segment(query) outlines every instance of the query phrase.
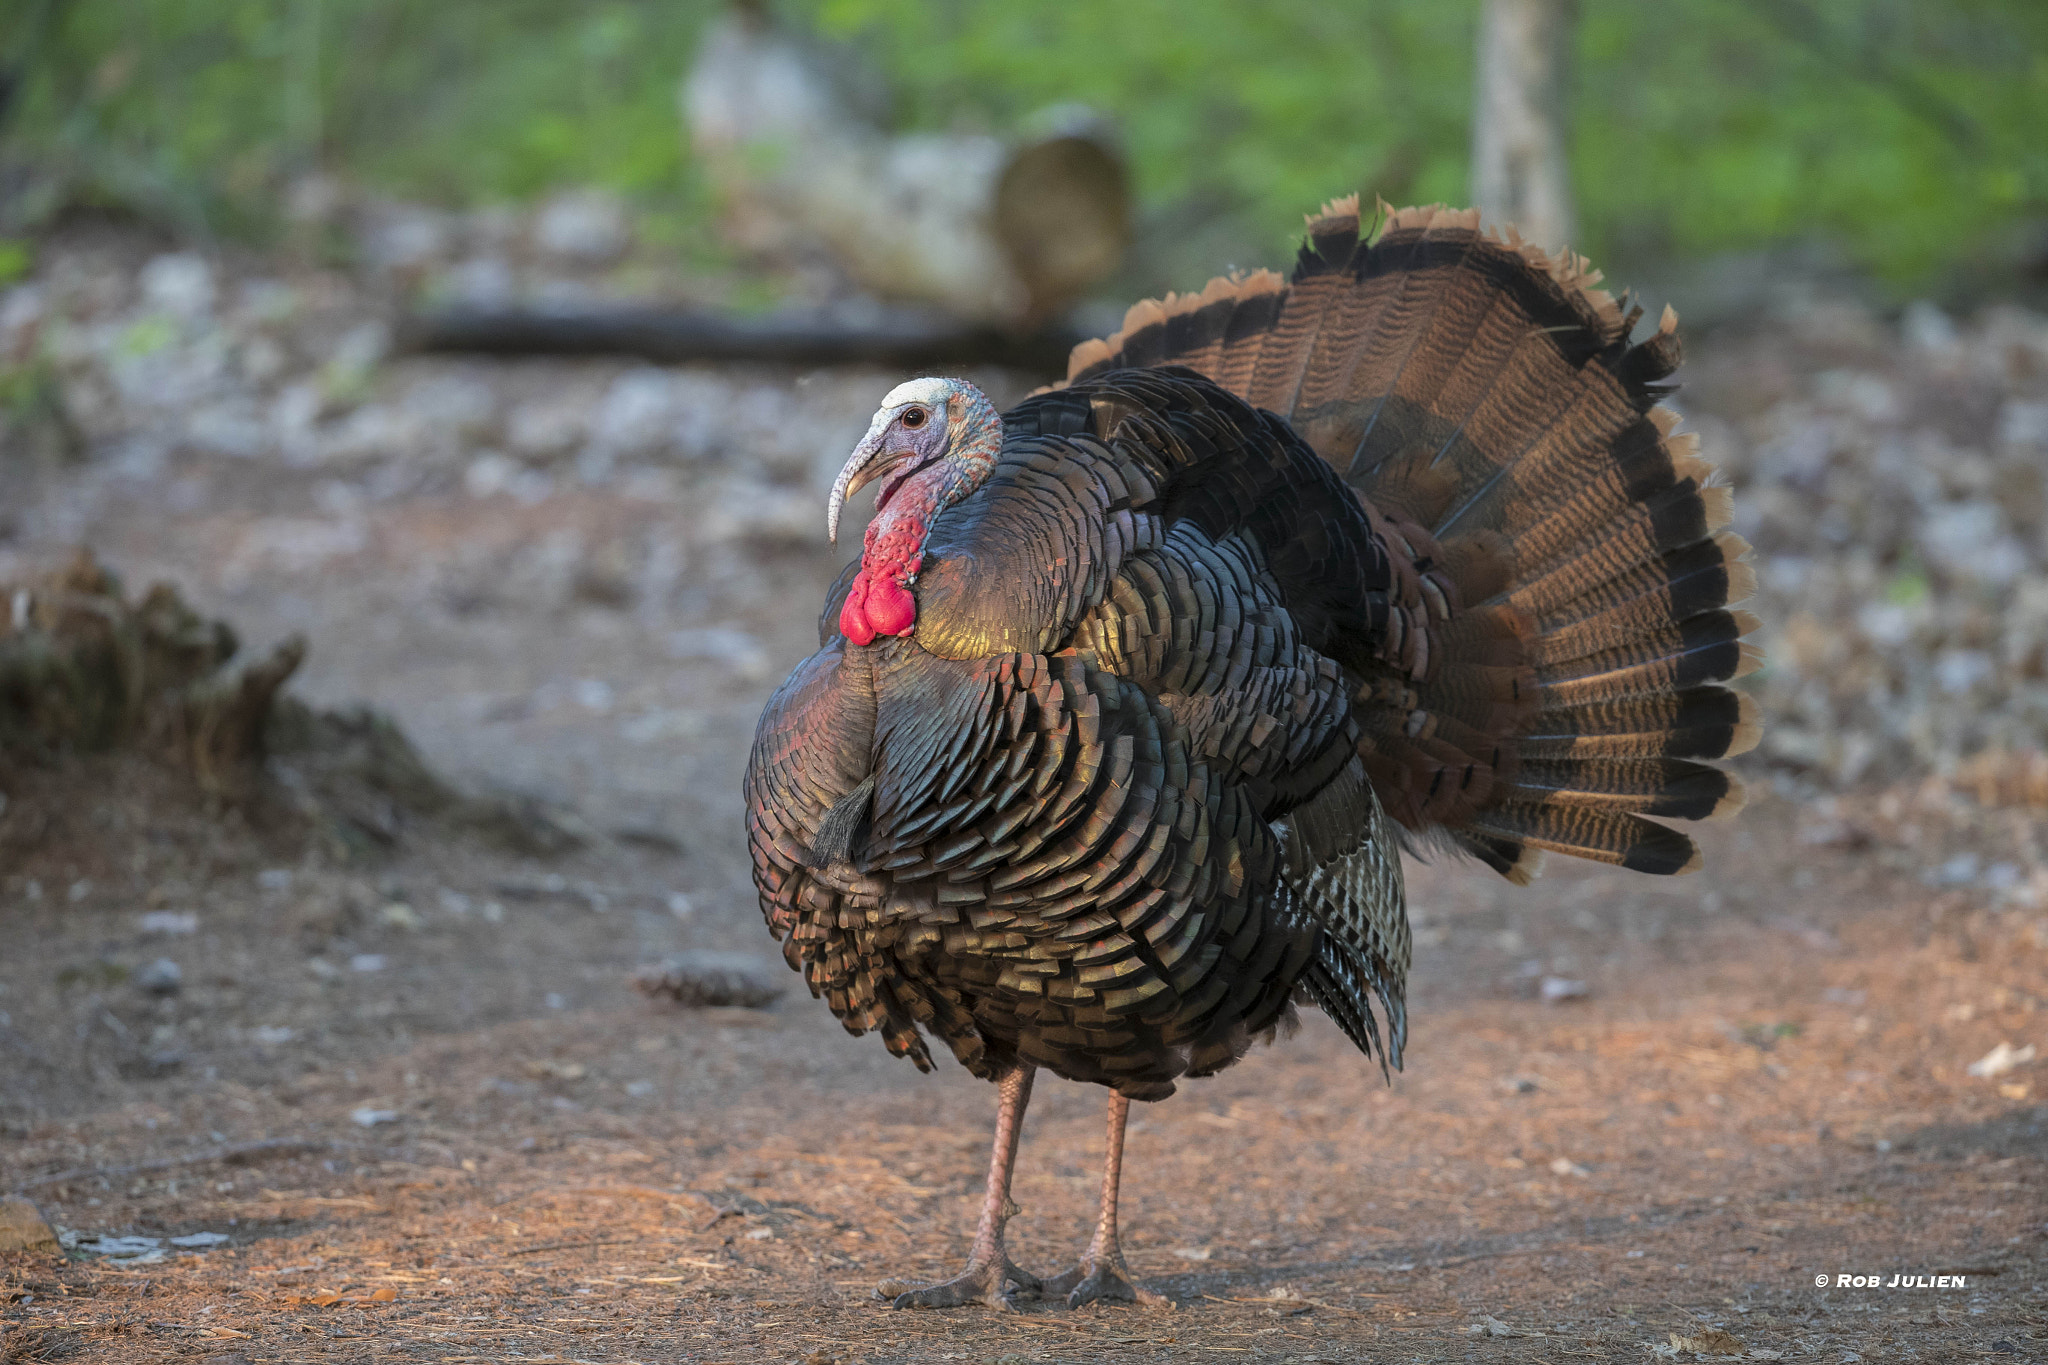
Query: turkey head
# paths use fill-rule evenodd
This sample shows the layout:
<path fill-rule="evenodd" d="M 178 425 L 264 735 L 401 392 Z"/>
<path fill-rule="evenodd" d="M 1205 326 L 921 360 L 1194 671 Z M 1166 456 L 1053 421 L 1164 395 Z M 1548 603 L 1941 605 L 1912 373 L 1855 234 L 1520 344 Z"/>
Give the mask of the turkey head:
<path fill-rule="evenodd" d="M 865 646 L 879 636 L 908 635 L 915 629 L 917 607 L 910 590 L 922 565 L 924 548 L 936 513 L 974 491 L 987 477 L 1002 444 L 1002 423 L 992 403 L 976 386 L 956 378 L 920 378 L 898 386 L 885 397 L 868 430 L 835 480 L 828 507 L 828 532 L 834 544 L 845 499 L 870 482 L 880 481 L 875 516 L 866 533 L 861 568 L 848 593 L 840 615 L 840 628 L 850 642 Z"/>

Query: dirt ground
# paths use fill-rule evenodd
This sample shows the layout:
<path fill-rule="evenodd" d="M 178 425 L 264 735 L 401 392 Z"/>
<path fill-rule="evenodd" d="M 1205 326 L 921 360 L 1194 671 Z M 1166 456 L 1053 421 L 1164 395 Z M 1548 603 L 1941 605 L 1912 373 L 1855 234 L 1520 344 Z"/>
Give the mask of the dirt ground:
<path fill-rule="evenodd" d="M 0 820 L 0 1181 L 85 1242 L 66 1257 L 0 1261 L 0 1360 L 535 1361 L 1655 1360 L 1682 1341 L 1796 1361 L 2048 1359 L 2048 1075 L 2037 1062 L 1985 1077 L 1966 1070 L 2000 1044 L 2048 1050 L 2048 916 L 1988 891 L 2043 859 L 2040 811 L 1986 809 L 1934 783 L 1829 796 L 1756 767 L 1751 808 L 1705 834 L 1707 871 L 1668 883 L 1560 863 L 1521 891 L 1470 865 L 1410 866 L 1418 938 L 1408 1070 L 1389 1085 L 1317 1015 L 1291 1038 L 1133 1118 L 1124 1193 L 1131 1263 L 1175 1308 L 893 1313 L 869 1297 L 877 1280 L 950 1274 L 971 1238 L 995 1092 L 954 1068 L 927 1077 L 841 1029 L 798 983 L 769 1010 L 678 1010 L 635 994 L 631 969 L 682 947 L 774 957 L 747 886 L 737 783 L 756 713 L 775 679 L 808 649 L 829 555 L 810 465 L 764 485 L 813 521 L 791 531 L 780 502 L 733 524 L 727 475 L 617 473 L 526 489 L 463 468 L 291 465 L 176 450 L 149 460 L 64 466 L 10 510 L 15 567 L 84 540 L 136 587 L 163 575 L 260 647 L 294 629 L 313 641 L 302 694 L 382 706 L 456 779 L 535 791 L 578 811 L 596 834 L 584 851 L 546 862 L 417 832 L 389 854 L 349 859 L 285 816 L 211 806 L 169 773 L 124 756 L 6 772 Z M 1100 1094 L 1043 1077 L 1026 1123 L 1012 1252 L 1048 1273 L 1076 1257 L 1090 1228 L 1102 1142 Z M 847 411 L 818 428 L 821 458 L 892 376 L 743 373 L 717 379 L 770 410 Z M 601 390 L 624 366 L 490 367 L 406 360 L 391 379 Z M 92 1238 L 165 1238 L 157 1256 L 92 1255 Z M 1896 1276 L 1961 1276 L 1951 1288 L 1885 1287 Z"/>

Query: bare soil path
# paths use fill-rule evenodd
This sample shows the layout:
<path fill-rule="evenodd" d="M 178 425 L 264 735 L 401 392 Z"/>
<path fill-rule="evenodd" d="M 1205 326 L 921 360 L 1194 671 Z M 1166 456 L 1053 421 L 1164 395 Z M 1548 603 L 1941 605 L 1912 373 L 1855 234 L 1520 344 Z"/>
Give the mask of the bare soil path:
<path fill-rule="evenodd" d="M 328 980 L 306 971 L 305 924 L 259 889 L 207 901 L 204 965 L 172 1009 L 139 1007 L 121 987 L 53 986 L 65 973 L 143 953 L 121 909 L 63 906 L 20 923 L 4 975 L 20 1083 L 42 1047 L 67 1073 L 35 1087 L 49 1115 L 14 1131 L 2 1170 L 66 1228 L 159 1237 L 220 1231 L 229 1241 L 148 1264 L 19 1262 L 4 1272 L 10 1324 L 110 1359 L 752 1360 L 1451 1359 L 1628 1359 L 1714 1326 L 1790 1360 L 2034 1358 L 2048 1335 L 2044 1116 L 2029 1087 L 1968 1077 L 1963 1064 L 2039 1021 L 2040 952 L 1861 856 L 1801 844 L 1798 810 L 1766 800 L 1749 827 L 1714 840 L 1722 871 L 1673 891 L 1566 873 L 1513 897 L 1458 869 L 1421 870 L 1414 890 L 1427 918 L 1410 1073 L 1385 1087 L 1325 1022 L 1140 1116 L 1131 1133 L 1127 1244 L 1138 1272 L 1174 1297 L 1177 1309 L 893 1314 L 867 1297 L 884 1275 L 938 1276 L 965 1254 L 993 1092 L 958 1071 L 923 1078 L 799 998 L 770 1011 L 664 1011 L 630 997 L 622 981 L 638 950 L 623 911 L 506 901 L 501 924 L 429 910 L 420 929 L 355 930 L 389 965 Z M 1044 1084 L 1028 1121 L 1014 1245 L 1025 1265 L 1062 1265 L 1085 1238 L 1100 1147 L 1098 1095 Z M 71 1043 L 97 1007 L 142 1030 L 157 1015 L 205 1021 L 176 1070 L 96 1081 Z M 1841 1274 L 1965 1276 L 1953 1289 L 1815 1288 Z M 1524 961 L 1578 971 L 1589 997 L 1546 1006 Z M 415 886 L 496 869 L 408 863 Z"/>

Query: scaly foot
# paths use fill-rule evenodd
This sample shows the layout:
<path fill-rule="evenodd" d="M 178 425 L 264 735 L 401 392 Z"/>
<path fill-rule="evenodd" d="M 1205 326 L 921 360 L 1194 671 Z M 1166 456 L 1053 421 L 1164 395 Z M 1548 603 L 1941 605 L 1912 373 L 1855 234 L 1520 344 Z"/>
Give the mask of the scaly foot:
<path fill-rule="evenodd" d="M 1050 1295 L 1064 1295 L 1070 1309 L 1096 1302 L 1125 1302 L 1153 1308 L 1169 1308 L 1173 1305 L 1165 1296 L 1134 1284 L 1120 1258 L 1102 1258 L 1091 1265 L 1086 1262 L 1044 1281 L 1041 1292 Z"/>
<path fill-rule="evenodd" d="M 1043 1281 L 1018 1267 L 1005 1256 L 999 1261 L 992 1260 L 978 1264 L 971 1262 L 968 1268 L 953 1279 L 928 1286 L 911 1287 L 898 1280 L 885 1280 L 875 1288 L 876 1297 L 890 1300 L 892 1307 L 898 1309 L 933 1309 L 959 1307 L 979 1303 L 999 1311 L 1012 1310 L 1020 1298 L 1037 1298 L 1042 1290 Z"/>

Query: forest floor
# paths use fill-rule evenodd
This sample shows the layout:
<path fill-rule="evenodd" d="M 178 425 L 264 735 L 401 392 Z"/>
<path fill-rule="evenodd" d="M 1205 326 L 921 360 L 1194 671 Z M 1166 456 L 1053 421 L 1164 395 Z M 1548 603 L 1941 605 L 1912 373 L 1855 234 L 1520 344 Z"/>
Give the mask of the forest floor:
<path fill-rule="evenodd" d="M 0 816 L 0 1192 L 27 1196 L 75 1242 L 67 1255 L 0 1259 L 0 1360 L 685 1362 L 1650 1360 L 1711 1350 L 1804 1362 L 2048 1359 L 2048 1070 L 1969 1068 L 2002 1044 L 2048 1052 L 2048 918 L 2008 890 L 2039 858 L 2039 811 L 1987 809 L 1931 780 L 1828 795 L 1755 765 L 1748 811 L 1704 832 L 1706 871 L 1671 882 L 1558 863 L 1526 890 L 1470 866 L 1410 864 L 1417 941 L 1407 1070 L 1388 1083 L 1317 1014 L 1294 1036 L 1132 1118 L 1123 1212 L 1129 1261 L 1174 1307 L 895 1313 L 871 1298 L 877 1281 L 950 1275 L 972 1237 L 995 1093 L 954 1067 L 922 1076 L 793 988 L 771 1009 L 680 1010 L 636 995 L 631 970 L 684 947 L 750 952 L 775 965 L 748 886 L 737 787 L 755 716 L 775 680 L 811 647 L 815 605 L 836 561 L 821 544 L 816 468 L 836 464 L 891 376 L 698 372 L 708 401 L 813 426 L 774 479 L 713 461 L 694 473 L 602 461 L 573 478 L 492 454 L 424 452 L 405 472 L 343 449 L 283 462 L 181 448 L 50 467 L 12 505 L 0 580 L 81 540 L 137 587 L 164 576 L 259 647 L 294 629 L 313 641 L 301 694 L 383 707 L 456 779 L 536 791 L 577 811 L 595 833 L 583 850 L 545 861 L 417 831 L 377 857 L 344 858 L 292 816 L 207 803 L 174 775 L 130 754 L 7 772 Z M 1091 1228 L 1102 1145 L 1100 1093 L 1043 1077 L 1024 1129 L 1012 1254 L 1048 1273 L 1073 1261 Z M 451 424 L 535 424 L 536 393 L 617 394 L 627 365 L 491 365 L 411 359 L 378 381 Z"/>

